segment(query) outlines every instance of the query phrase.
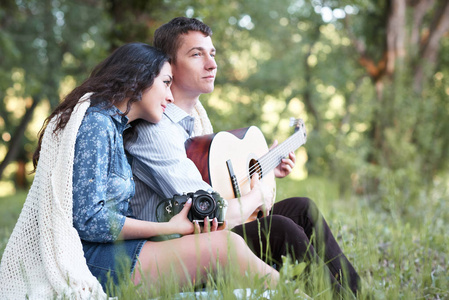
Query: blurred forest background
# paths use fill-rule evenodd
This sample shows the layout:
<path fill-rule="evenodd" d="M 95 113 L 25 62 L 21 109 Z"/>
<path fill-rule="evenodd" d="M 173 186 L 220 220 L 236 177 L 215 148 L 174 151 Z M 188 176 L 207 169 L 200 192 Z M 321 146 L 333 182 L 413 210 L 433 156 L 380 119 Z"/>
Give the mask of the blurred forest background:
<path fill-rule="evenodd" d="M 299 164 L 297 176 L 317 175 L 329 178 L 338 183 L 340 194 L 355 193 L 368 196 L 378 203 L 400 195 L 405 204 L 433 190 L 437 186 L 446 188 L 449 165 L 449 2 L 436 0 L 394 0 L 390 1 L 348 0 L 344 1 L 306 0 L 201 0 L 197 1 L 179 0 L 2 0 L 0 12 L 0 197 L 29 187 L 32 179 L 29 175 L 31 155 L 36 145 L 36 136 L 45 118 L 65 94 L 82 81 L 94 66 L 116 47 L 126 42 L 139 41 L 151 43 L 154 29 L 176 16 L 197 17 L 212 27 L 219 68 L 215 92 L 201 97 L 210 114 L 216 131 L 258 125 L 270 142 L 275 137 L 281 142 L 289 135 L 288 120 L 291 116 L 304 118 L 309 138 L 306 147 L 298 152 Z M 410 205 L 403 205 L 405 211 Z"/>
<path fill-rule="evenodd" d="M 261 128 L 270 144 L 275 138 L 282 142 L 292 132 L 288 125 L 290 116 L 303 118 L 308 132 L 308 143 L 297 151 L 298 162 L 293 174 L 278 187 L 278 199 L 304 194 L 316 200 L 348 255 L 362 275 L 366 290 L 374 290 L 378 299 L 449 299 L 449 264 L 447 234 L 449 230 L 449 212 L 447 208 L 449 175 L 449 1 L 443 0 L 158 0 L 2 0 L 0 6 L 0 253 L 4 248 L 32 180 L 31 156 L 37 142 L 36 136 L 48 114 L 71 89 L 84 80 L 94 66 L 120 44 L 137 41 L 151 43 L 154 30 L 176 16 L 196 17 L 211 26 L 217 54 L 218 72 L 215 92 L 200 97 L 209 113 L 216 131 L 257 125 Z"/>

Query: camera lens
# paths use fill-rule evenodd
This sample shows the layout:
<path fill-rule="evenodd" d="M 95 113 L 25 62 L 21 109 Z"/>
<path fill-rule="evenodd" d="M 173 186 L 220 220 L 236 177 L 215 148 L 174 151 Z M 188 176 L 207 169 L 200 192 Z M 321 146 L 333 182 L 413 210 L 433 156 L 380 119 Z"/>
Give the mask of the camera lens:
<path fill-rule="evenodd" d="M 192 204 L 192 208 L 194 213 L 194 217 L 199 219 L 203 219 L 211 214 L 215 209 L 215 203 L 214 199 L 210 196 L 206 195 L 201 195 L 194 199 L 193 203 Z"/>
<path fill-rule="evenodd" d="M 202 211 L 206 211 L 210 208 L 211 204 L 210 202 L 204 199 L 200 200 L 198 204 L 198 208 Z"/>

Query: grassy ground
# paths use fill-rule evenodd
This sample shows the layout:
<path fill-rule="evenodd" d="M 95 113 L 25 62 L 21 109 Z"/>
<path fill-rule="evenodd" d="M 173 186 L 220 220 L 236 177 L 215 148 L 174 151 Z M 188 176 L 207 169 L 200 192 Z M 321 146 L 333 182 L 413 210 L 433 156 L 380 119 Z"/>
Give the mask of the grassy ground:
<path fill-rule="evenodd" d="M 285 179 L 278 182 L 278 199 L 294 196 L 306 195 L 316 202 L 339 241 L 345 253 L 355 266 L 362 278 L 362 293 L 359 299 L 449 299 L 449 255 L 447 237 L 449 230 L 449 212 L 446 201 L 447 194 L 435 192 L 431 197 L 423 197 L 414 203 L 409 203 L 403 199 L 389 199 L 388 203 L 380 205 L 365 197 L 347 197 L 343 199 L 339 197 L 337 187 L 322 179 L 310 178 L 301 182 Z M 283 281 L 271 299 L 290 299 L 297 296 L 297 290 L 305 290 L 313 299 L 331 299 L 332 295 L 321 275 L 319 266 L 314 266 L 311 275 L 302 274 L 296 282 L 289 280 L 292 274 L 302 272 L 303 265 L 290 263 L 282 271 Z M 206 298 L 235 299 L 235 288 L 249 287 L 256 291 L 243 298 L 260 299 L 263 295 L 263 286 L 260 279 L 250 276 L 242 277 L 234 274 L 209 278 L 206 290 L 210 292 Z M 19 213 L 26 193 L 19 193 L 12 197 L 0 198 L 0 254 L 2 253 Z M 172 298 L 173 294 L 180 291 L 176 283 L 172 283 L 169 277 L 163 289 L 157 292 L 129 286 L 124 281 L 116 292 L 120 299 L 145 299 L 159 297 L 159 299 Z M 195 287 L 189 287 L 183 292 L 192 292 Z M 220 290 L 220 298 L 211 290 Z M 404 210 L 402 205 L 410 205 L 411 209 Z"/>
<path fill-rule="evenodd" d="M 27 194 L 24 192 L 19 192 L 12 196 L 4 197 L 0 197 L 0 255 L 2 254 L 6 245 L 8 239 L 15 225 L 20 213 Z"/>

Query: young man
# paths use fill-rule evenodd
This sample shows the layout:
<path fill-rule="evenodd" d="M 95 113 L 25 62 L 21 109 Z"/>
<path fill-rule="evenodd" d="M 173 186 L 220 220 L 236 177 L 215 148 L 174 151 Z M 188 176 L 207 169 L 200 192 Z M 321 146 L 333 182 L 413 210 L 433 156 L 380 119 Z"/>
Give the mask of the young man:
<path fill-rule="evenodd" d="M 179 17 L 162 26 L 155 31 L 154 46 L 171 55 L 173 76 L 172 91 L 175 102 L 167 107 L 162 121 L 157 124 L 141 123 L 135 128 L 137 134 L 135 138 L 127 142 L 125 146 L 132 159 L 133 172 L 136 185 L 136 195 L 131 201 L 133 211 L 138 218 L 152 221 L 156 220 L 156 207 L 161 200 L 177 194 L 200 190 L 212 190 L 211 186 L 204 182 L 199 171 L 192 161 L 187 157 L 184 142 L 192 136 L 212 133 L 212 127 L 206 113 L 199 100 L 199 95 L 213 91 L 217 67 L 215 60 L 215 49 L 211 39 L 212 31 L 207 25 L 195 19 Z M 344 280 L 354 294 L 358 291 L 360 277 L 341 250 L 330 230 L 313 201 L 307 198 L 290 198 L 273 204 L 273 191 L 259 182 L 255 175 L 251 183 L 252 190 L 240 199 L 228 199 L 228 207 L 226 217 L 227 227 L 244 237 L 256 255 L 278 266 L 282 264 L 282 256 L 291 255 L 294 259 L 320 262 L 325 261 L 332 284 L 339 290 Z M 295 154 L 290 152 L 289 159 L 284 159 L 275 171 L 276 177 L 283 177 L 289 174 L 295 162 Z M 271 215 L 243 224 L 253 212 L 259 210 L 269 211 Z M 214 219 L 211 230 L 217 230 L 217 223 Z M 312 240 L 314 234 L 318 237 Z"/>

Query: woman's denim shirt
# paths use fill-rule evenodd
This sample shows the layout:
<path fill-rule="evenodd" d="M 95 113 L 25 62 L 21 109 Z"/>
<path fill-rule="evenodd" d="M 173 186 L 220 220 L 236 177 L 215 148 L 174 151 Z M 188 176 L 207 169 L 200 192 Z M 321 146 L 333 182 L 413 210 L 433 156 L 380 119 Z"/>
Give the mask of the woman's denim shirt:
<path fill-rule="evenodd" d="M 78 132 L 76 141 L 73 174 L 73 223 L 82 240 L 94 242 L 110 242 L 116 240 L 124 224 L 126 216 L 130 216 L 129 205 L 130 198 L 134 196 L 135 190 L 131 169 L 129 165 L 124 151 L 122 134 L 127 126 L 128 117 L 119 115 L 120 111 L 114 107 L 106 109 L 95 106 L 88 109 Z"/>

